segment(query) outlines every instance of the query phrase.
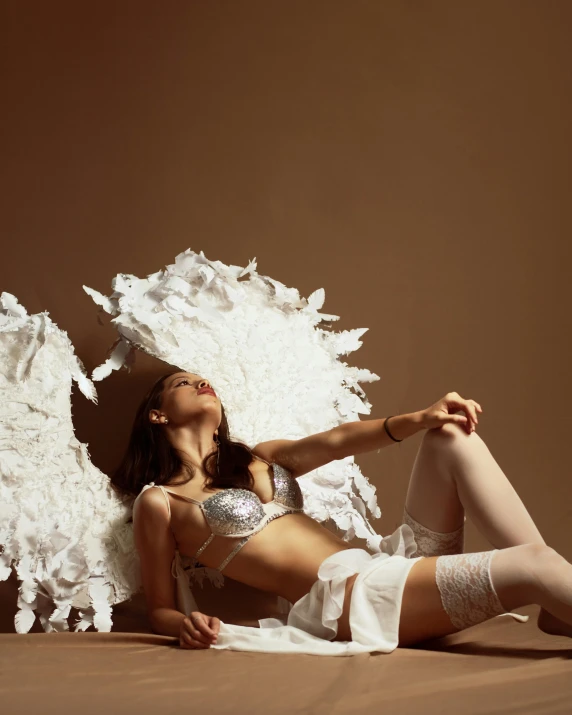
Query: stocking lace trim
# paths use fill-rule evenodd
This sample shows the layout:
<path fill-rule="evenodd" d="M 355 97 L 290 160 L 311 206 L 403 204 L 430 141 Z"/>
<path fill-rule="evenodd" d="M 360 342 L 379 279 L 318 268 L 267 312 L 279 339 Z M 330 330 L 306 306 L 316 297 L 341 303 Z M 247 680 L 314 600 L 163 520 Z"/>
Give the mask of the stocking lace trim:
<path fill-rule="evenodd" d="M 496 550 L 463 554 L 443 555 L 438 558 L 436 564 L 436 582 L 440 593 L 443 606 L 454 626 L 459 629 L 464 629 L 501 614 L 508 613 L 502 604 L 493 585 L 490 572 L 490 565 Z"/>
<path fill-rule="evenodd" d="M 457 530 L 450 532 L 436 532 L 426 527 L 415 520 L 408 512 L 404 507 L 403 522 L 409 525 L 414 533 L 417 546 L 417 555 L 422 556 L 436 556 L 450 554 L 459 554 L 464 552 L 464 522 Z"/>

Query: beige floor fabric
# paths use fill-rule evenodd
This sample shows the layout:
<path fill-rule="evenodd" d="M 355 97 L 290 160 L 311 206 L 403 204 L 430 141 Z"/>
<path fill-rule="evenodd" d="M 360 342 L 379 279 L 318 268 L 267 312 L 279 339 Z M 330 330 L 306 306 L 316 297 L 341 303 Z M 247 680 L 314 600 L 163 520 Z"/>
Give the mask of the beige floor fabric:
<path fill-rule="evenodd" d="M 1 606 L 0 663 L 1 712 L 5 715 L 80 713 L 86 715 L 128 713 L 169 715 L 173 713 L 327 713 L 446 714 L 509 713 L 546 715 L 572 712 L 572 640 L 543 634 L 536 626 L 537 605 L 519 609 L 519 613 L 532 615 L 528 623 L 519 623 L 507 618 L 488 621 L 456 634 L 409 648 L 399 648 L 390 654 L 365 654 L 343 657 L 182 650 L 175 639 L 153 634 L 147 624 L 142 597 L 114 608 L 114 630 L 110 633 L 42 633 L 37 621 L 32 633 L 21 635 L 13 632 L 14 578 L 0 586 Z M 254 626 L 250 608 L 272 613 L 272 603 L 236 584 L 247 605 L 233 621 Z M 220 593 L 208 594 L 222 616 L 223 600 Z"/>

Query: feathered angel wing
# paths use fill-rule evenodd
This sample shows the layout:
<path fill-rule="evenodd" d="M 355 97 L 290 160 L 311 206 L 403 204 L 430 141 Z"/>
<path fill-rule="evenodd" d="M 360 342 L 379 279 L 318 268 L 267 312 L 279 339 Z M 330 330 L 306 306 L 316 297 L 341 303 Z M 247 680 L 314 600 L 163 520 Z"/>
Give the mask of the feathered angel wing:
<path fill-rule="evenodd" d="M 298 439 L 370 413 L 371 406 L 358 383 L 375 381 L 380 377 L 364 369 L 349 366 L 338 358 L 361 347 L 360 338 L 367 328 L 338 332 L 317 326 L 320 322 L 338 320 L 338 316 L 320 313 L 326 295 L 323 289 L 317 290 L 304 300 L 296 290 L 257 272 L 255 259 L 245 268 L 210 260 L 188 249 L 176 257 L 175 263 L 143 279 L 120 273 L 112 281 L 113 293 L 108 297 L 88 287 L 83 288 L 110 315 L 121 336 L 108 360 L 93 371 L 92 380 L 99 381 L 123 365 L 127 357 L 132 360 L 134 346 L 180 369 L 209 377 L 224 405 L 232 436 L 250 445 L 276 438 Z M 344 539 L 365 538 L 371 551 L 378 551 L 382 537 L 368 524 L 366 505 L 375 518 L 381 516 L 374 489 L 351 457 L 321 467 L 298 479 L 304 495 L 306 513 L 321 523 L 331 518 L 342 531 Z"/>
<path fill-rule="evenodd" d="M 0 297 L 0 484 L 0 581 L 8 579 L 13 566 L 20 582 L 15 628 L 18 633 L 28 633 L 34 622 L 37 610 L 44 631 L 66 631 L 71 606 L 78 607 L 80 618 L 73 630 L 84 630 L 93 624 L 98 631 L 111 631 L 111 606 L 127 600 L 141 589 L 138 557 L 133 542 L 130 505 L 123 502 L 112 488 L 108 477 L 91 463 L 87 447 L 74 436 L 70 398 L 73 379 L 88 399 L 97 402 L 96 392 L 66 333 L 51 321 L 47 312 L 29 315 L 12 294 L 4 292 Z"/>

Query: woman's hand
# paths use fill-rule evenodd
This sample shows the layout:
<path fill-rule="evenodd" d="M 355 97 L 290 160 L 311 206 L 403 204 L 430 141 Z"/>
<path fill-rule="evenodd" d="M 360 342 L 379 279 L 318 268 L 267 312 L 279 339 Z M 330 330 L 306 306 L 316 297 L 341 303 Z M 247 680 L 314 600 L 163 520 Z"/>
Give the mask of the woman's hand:
<path fill-rule="evenodd" d="M 441 399 L 431 406 L 421 411 L 423 427 L 427 429 L 436 429 L 447 423 L 455 423 L 463 425 L 469 434 L 473 432 L 478 421 L 478 413 L 482 412 L 481 406 L 475 400 L 465 400 L 456 392 L 450 392 Z M 461 410 L 466 414 L 459 415 L 454 413 Z"/>
<path fill-rule="evenodd" d="M 181 621 L 180 631 L 179 636 L 181 648 L 200 649 L 209 648 L 211 644 L 216 643 L 217 637 L 220 627 L 220 620 L 216 617 L 212 617 L 197 611 L 195 611 Z"/>

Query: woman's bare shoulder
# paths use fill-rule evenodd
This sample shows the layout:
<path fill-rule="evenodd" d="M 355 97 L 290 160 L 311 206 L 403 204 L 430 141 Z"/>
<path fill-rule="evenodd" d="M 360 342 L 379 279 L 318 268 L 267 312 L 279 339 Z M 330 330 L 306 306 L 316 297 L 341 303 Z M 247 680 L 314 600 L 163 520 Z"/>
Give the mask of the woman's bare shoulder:
<path fill-rule="evenodd" d="M 134 510 L 136 506 L 140 511 L 149 513 L 149 511 L 158 509 L 162 510 L 162 505 L 167 512 L 168 506 L 165 497 L 163 494 L 161 489 L 156 487 L 151 487 L 140 492 L 135 501 Z"/>

